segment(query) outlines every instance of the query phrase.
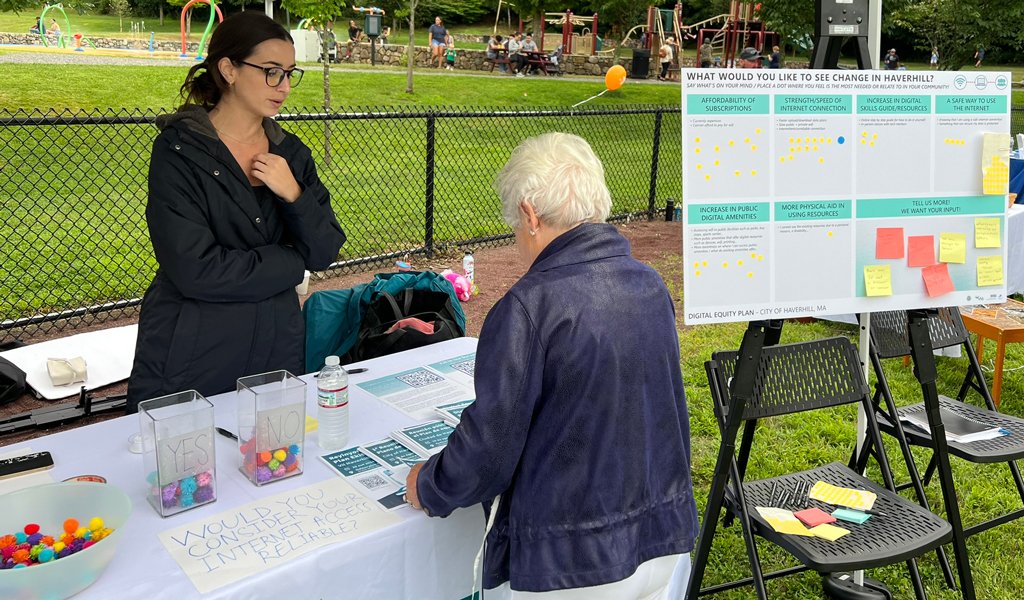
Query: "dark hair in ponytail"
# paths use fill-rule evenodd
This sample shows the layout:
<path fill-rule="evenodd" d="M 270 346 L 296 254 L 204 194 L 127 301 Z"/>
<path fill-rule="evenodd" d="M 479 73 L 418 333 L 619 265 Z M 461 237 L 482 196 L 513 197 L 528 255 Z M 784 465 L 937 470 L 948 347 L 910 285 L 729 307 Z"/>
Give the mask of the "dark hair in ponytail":
<path fill-rule="evenodd" d="M 217 26 L 212 35 L 205 60 L 191 68 L 180 90 L 180 94 L 184 100 L 184 106 L 197 105 L 209 110 L 215 106 L 229 87 L 219 70 L 218 63 L 225 57 L 236 63 L 249 59 L 257 46 L 267 40 L 278 39 L 294 43 L 289 33 L 282 25 L 258 11 L 245 11 L 230 16 Z"/>

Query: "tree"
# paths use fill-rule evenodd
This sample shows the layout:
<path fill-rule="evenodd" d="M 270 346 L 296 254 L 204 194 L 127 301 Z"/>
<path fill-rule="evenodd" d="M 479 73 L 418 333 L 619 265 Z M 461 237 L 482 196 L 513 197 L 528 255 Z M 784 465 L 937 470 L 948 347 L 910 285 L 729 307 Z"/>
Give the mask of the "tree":
<path fill-rule="evenodd" d="M 916 34 L 916 46 L 929 52 L 934 46 L 939 48 L 940 68 L 944 70 L 957 70 L 973 61 L 974 53 L 980 49 L 990 49 L 1002 43 L 1017 49 L 1024 49 L 1024 30 L 1006 24 L 1024 22 L 1024 3 L 1019 0 L 917 0 L 897 10 L 894 16 L 896 23 L 906 27 Z"/>
<path fill-rule="evenodd" d="M 116 14 L 119 18 L 119 30 L 123 33 L 123 26 L 122 22 L 124 17 L 131 15 L 131 7 L 128 0 L 110 0 L 108 7 L 109 12 Z"/>
<path fill-rule="evenodd" d="M 160 21 L 160 25 L 164 25 L 164 0 L 134 0 L 135 7 L 138 14 L 143 14 L 147 16 L 159 16 Z"/>
<path fill-rule="evenodd" d="M 38 0 L 0 0 L 0 12 L 13 12 L 17 15 L 19 15 L 21 10 L 31 9 L 35 7 L 39 4 Z"/>
<path fill-rule="evenodd" d="M 331 23 L 346 12 L 347 4 L 342 0 L 282 0 L 282 7 L 298 16 L 312 19 L 322 28 L 322 59 L 323 63 L 324 107 L 325 111 L 330 112 L 331 108 L 330 87 L 330 71 L 329 38 L 327 24 Z M 330 131 L 330 120 L 324 120 L 324 159 L 327 164 L 331 164 Z M 340 53 L 340 44 L 337 49 Z"/>
<path fill-rule="evenodd" d="M 87 0 L 70 0 L 66 3 L 68 8 L 74 9 L 79 16 L 83 15 L 91 11 L 95 8 L 95 5 Z"/>
<path fill-rule="evenodd" d="M 409 0 L 408 22 L 409 26 L 409 34 L 406 54 L 407 60 L 407 82 L 406 93 L 411 95 L 414 91 L 413 86 L 413 71 L 415 59 L 414 34 L 415 30 L 416 8 L 419 0 Z"/>

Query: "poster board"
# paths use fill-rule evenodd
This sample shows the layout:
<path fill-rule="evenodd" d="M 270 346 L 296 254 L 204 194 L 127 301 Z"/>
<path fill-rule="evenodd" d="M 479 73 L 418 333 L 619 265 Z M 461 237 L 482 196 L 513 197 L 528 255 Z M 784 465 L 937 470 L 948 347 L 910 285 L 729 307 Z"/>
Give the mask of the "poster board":
<path fill-rule="evenodd" d="M 906 71 L 683 69 L 684 322 L 693 324 L 800 317 L 999 302 L 1005 298 L 1006 224 L 1011 79 L 1008 73 Z"/>

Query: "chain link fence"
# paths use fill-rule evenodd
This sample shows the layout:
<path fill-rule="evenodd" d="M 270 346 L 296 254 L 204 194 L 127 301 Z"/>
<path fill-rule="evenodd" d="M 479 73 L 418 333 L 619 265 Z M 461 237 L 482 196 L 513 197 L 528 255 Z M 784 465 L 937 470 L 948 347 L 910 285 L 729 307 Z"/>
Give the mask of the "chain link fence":
<path fill-rule="evenodd" d="M 1024 106 L 1013 106 L 1011 109 L 1011 133 L 1015 138 L 1017 134 L 1024 133 Z"/>
<path fill-rule="evenodd" d="M 627 108 L 578 110 L 553 109 L 405 110 L 392 108 L 323 113 L 314 109 L 279 115 L 278 121 L 311 148 L 322 180 L 331 193 L 333 207 L 348 237 L 338 260 L 324 276 L 389 267 L 385 264 L 407 254 L 432 256 L 459 247 L 479 248 L 511 242 L 512 234 L 500 217 L 499 201 L 490 183 L 515 146 L 526 138 L 552 131 L 570 132 L 585 138 L 603 161 L 614 204 L 612 221 L 656 217 L 669 198 L 681 198 L 681 111 L 679 106 L 632 106 Z M 0 344 L 20 337 L 136 315 L 141 298 L 157 268 L 146 226 L 147 176 L 158 111 L 0 112 L 0 328 Z"/>

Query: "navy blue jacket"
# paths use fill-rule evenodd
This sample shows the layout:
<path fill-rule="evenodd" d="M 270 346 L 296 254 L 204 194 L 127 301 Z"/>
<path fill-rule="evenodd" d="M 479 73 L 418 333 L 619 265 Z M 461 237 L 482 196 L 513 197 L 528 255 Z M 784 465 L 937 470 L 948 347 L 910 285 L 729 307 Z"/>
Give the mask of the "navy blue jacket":
<path fill-rule="evenodd" d="M 658 272 L 630 257 L 630 243 L 609 224 L 582 224 L 550 242 L 528 271 L 490 311 L 481 331 L 475 370 L 476 402 L 466 409 L 445 450 L 425 463 L 416 486 L 422 504 L 431 516 L 446 516 L 455 510 L 502 497 L 484 560 L 484 587 L 488 589 L 509 581 L 513 590 L 536 592 L 606 584 L 624 579 L 650 558 L 692 551 L 698 523 L 690 473 L 690 438 L 673 301 Z"/>
<path fill-rule="evenodd" d="M 193 106 L 157 118 L 157 126 L 163 130 L 154 142 L 149 177 L 149 199 L 146 212 L 149 231 L 159 268 L 143 299 L 134 364 L 128 386 L 128 412 L 135 412 L 140 401 L 192 388 L 207 396 L 233 390 L 239 377 L 282 369 L 298 374 L 304 372 L 304 324 L 295 288 L 303 279 L 303 270 L 324 271 L 336 260 L 345 237 L 332 208 L 328 192 L 319 179 L 311 152 L 298 137 L 283 130 L 273 119 L 263 119 L 271 153 L 284 157 L 303 191 L 296 201 L 290 204 L 275 197 L 271 206 L 261 206 L 242 168 L 219 138 L 204 108 Z"/>

